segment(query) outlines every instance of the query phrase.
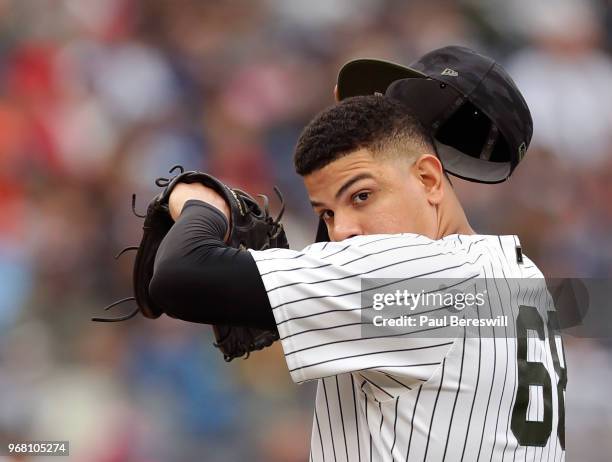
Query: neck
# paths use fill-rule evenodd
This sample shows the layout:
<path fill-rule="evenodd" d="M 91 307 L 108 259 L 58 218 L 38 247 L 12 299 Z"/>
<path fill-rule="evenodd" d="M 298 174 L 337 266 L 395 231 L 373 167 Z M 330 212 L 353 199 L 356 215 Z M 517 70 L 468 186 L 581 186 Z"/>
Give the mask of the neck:
<path fill-rule="evenodd" d="M 472 235 L 476 233 L 471 226 L 467 220 L 467 219 L 464 215 L 462 220 L 452 220 L 446 224 L 442 223 L 439 229 L 438 236 L 440 238 L 453 234 L 457 234 Z"/>
<path fill-rule="evenodd" d="M 450 234 L 464 234 L 469 235 L 476 234 L 476 233 L 471 226 L 467 220 L 466 218 L 463 223 L 459 223 L 454 231 L 447 233 Z"/>
<path fill-rule="evenodd" d="M 454 194 L 449 195 L 449 201 L 440 205 L 438 239 L 451 234 L 460 234 L 471 235 L 476 233 L 471 226 L 460 203 Z"/>

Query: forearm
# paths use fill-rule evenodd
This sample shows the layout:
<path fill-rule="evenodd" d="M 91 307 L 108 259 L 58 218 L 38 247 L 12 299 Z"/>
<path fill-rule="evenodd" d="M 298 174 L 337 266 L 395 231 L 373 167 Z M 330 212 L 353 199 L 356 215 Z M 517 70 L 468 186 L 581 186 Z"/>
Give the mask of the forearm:
<path fill-rule="evenodd" d="M 154 274 L 149 287 L 151 297 L 171 316 L 188 321 L 211 324 L 223 324 L 270 328 L 275 325 L 267 294 L 253 258 L 248 252 L 229 247 L 223 242 L 228 230 L 227 217 L 216 207 L 202 201 L 187 199 L 181 205 L 176 222 L 164 239 L 156 256 Z"/>

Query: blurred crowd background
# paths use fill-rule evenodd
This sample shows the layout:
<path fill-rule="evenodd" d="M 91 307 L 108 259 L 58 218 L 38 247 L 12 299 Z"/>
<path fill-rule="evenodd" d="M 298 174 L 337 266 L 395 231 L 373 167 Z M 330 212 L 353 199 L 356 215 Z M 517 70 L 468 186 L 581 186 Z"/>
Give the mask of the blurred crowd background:
<path fill-rule="evenodd" d="M 203 169 L 247 191 L 271 193 L 275 183 L 286 194 L 286 225 L 292 248 L 301 248 L 313 239 L 316 224 L 300 180 L 292 168 L 292 151 L 300 130 L 314 114 L 333 103 L 332 90 L 339 67 L 351 58 L 373 57 L 408 63 L 429 50 L 449 44 L 465 44 L 500 61 L 514 77 L 532 111 L 536 131 L 526 158 L 508 183 L 491 186 L 454 181 L 474 228 L 484 234 L 519 234 L 525 251 L 547 275 L 610 278 L 612 265 L 612 9 L 610 2 L 578 0 L 333 0 L 231 0 L 0 0 L 0 399 L 0 440 L 71 440 L 71 460 L 100 462 L 265 461 L 307 461 L 314 393 L 313 385 L 293 385 L 278 346 L 226 365 L 213 345 L 210 327 L 163 318 L 154 322 L 137 318 L 121 324 L 95 324 L 88 319 L 109 302 L 130 294 L 131 254 L 115 261 L 113 257 L 123 246 L 138 243 L 142 221 L 132 214 L 130 198 L 136 192 L 136 209 L 141 212 L 157 190 L 152 181 L 178 163 L 189 169 Z M 612 449 L 612 404 L 607 395 L 612 376 L 611 343 L 605 339 L 565 338 L 569 369 L 567 408 L 568 460 L 605 461 Z"/>

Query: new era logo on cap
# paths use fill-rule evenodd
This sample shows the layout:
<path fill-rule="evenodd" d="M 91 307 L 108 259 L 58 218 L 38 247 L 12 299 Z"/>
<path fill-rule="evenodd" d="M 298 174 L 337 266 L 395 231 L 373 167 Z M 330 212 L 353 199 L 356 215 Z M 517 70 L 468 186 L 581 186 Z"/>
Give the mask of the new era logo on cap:
<path fill-rule="evenodd" d="M 446 76 L 458 77 L 458 72 L 450 68 L 445 68 L 441 73 L 441 75 Z"/>

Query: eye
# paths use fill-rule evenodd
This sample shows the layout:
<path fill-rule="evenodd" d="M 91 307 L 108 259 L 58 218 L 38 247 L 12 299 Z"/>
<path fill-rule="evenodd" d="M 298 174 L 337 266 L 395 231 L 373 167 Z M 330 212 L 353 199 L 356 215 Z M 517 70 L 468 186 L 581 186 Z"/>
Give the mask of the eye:
<path fill-rule="evenodd" d="M 372 193 L 367 191 L 363 191 L 356 194 L 352 197 L 352 201 L 357 204 L 362 203 L 368 200 L 368 199 L 371 194 Z"/>

